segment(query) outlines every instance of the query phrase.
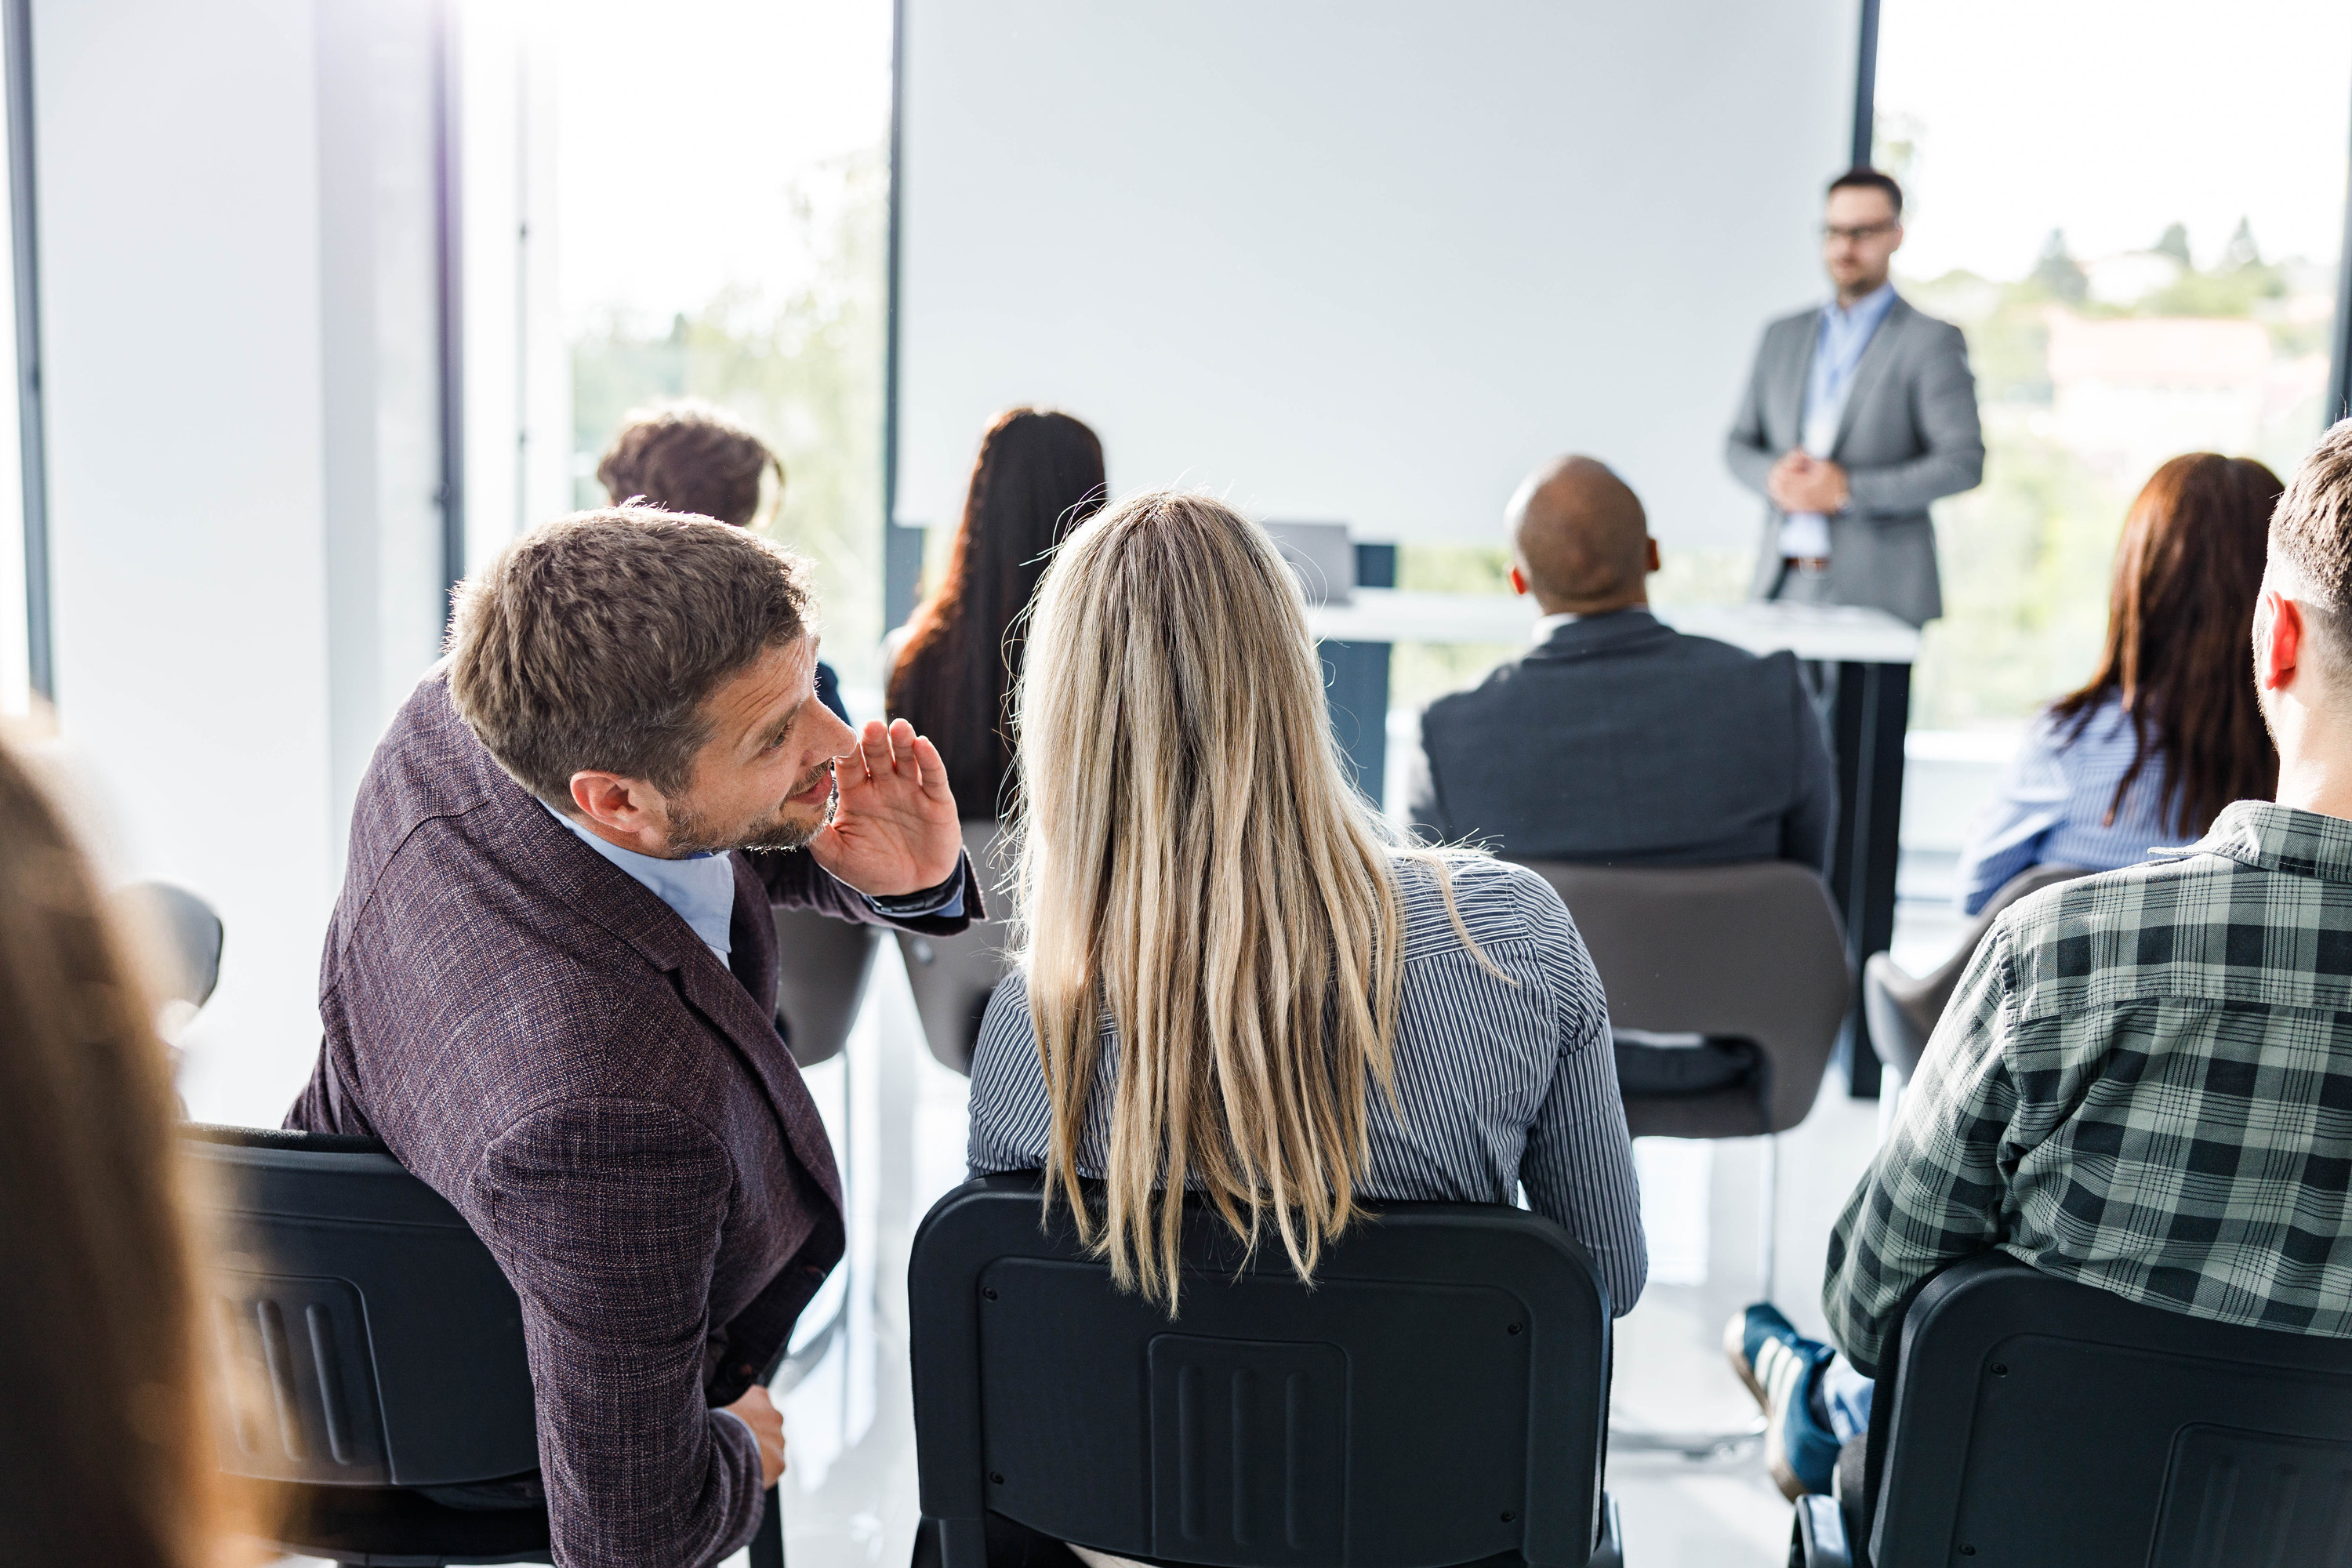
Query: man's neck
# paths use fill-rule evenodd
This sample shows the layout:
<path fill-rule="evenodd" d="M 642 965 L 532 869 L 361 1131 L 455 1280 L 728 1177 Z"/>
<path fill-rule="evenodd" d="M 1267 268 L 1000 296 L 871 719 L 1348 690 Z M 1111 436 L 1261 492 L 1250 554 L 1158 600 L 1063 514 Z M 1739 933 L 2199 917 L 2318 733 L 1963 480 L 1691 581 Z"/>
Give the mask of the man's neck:
<path fill-rule="evenodd" d="M 1874 281 L 1855 286 L 1853 289 L 1839 289 L 1836 299 L 1838 307 L 1842 310 L 1850 310 L 1855 305 L 1874 295 L 1889 281 L 1885 276 Z"/>
<path fill-rule="evenodd" d="M 674 853 L 666 843 L 649 843 L 636 837 L 625 835 L 583 814 L 563 812 L 542 800 L 542 805 L 549 812 L 581 834 L 593 837 L 617 848 L 655 859 L 684 859 L 697 857 Z"/>
<path fill-rule="evenodd" d="M 2297 756 L 2283 753 L 2276 798 L 2277 804 L 2352 821 L 2352 759 L 2331 751 L 2315 750 Z"/>
<path fill-rule="evenodd" d="M 1648 609 L 1646 595 L 1636 595 L 1633 596 L 1581 603 L 1549 601 L 1538 595 L 1537 601 L 1540 615 L 1545 617 L 1561 615 L 1572 615 L 1583 619 L 1633 608 Z"/>

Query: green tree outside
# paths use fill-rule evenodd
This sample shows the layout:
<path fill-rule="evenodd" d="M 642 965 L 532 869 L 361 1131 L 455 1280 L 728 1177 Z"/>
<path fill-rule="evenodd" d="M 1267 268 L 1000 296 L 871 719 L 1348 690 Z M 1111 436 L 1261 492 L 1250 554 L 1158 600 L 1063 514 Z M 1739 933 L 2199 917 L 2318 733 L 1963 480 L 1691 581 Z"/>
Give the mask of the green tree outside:
<path fill-rule="evenodd" d="M 777 451 L 787 471 L 782 507 L 761 526 L 810 559 L 824 616 L 824 654 L 850 686 L 878 687 L 878 645 L 882 631 L 882 384 L 886 299 L 887 164 L 877 151 L 819 174 L 824 190 L 795 189 L 794 209 L 817 265 L 807 284 L 778 298 L 741 286 L 725 289 L 698 311 L 676 316 L 664 331 L 610 318 L 574 338 L 571 347 L 574 405 L 574 500 L 580 506 L 604 504 L 593 465 L 625 414 L 642 405 L 681 397 L 701 398 L 732 411 Z"/>

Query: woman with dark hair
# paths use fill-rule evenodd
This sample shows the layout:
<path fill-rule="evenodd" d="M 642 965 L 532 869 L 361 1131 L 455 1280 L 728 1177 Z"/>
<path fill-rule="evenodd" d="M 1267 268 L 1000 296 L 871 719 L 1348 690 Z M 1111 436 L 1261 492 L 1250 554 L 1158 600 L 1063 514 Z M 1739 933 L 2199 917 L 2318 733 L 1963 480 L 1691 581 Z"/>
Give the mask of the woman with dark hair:
<path fill-rule="evenodd" d="M 2117 546 L 2105 653 L 2090 682 L 2050 705 L 2032 724 L 2000 788 L 1974 826 L 1959 868 L 1964 910 L 1977 914 L 2003 885 L 2037 864 L 2104 871 L 2139 862 L 2152 846 L 2192 842 L 2232 800 L 2270 798 L 2276 785 L 2277 758 L 2260 715 L 2250 668 L 2251 624 L 2264 568 L 2268 521 L 2284 486 L 2260 462 L 2200 452 L 2173 458 L 2158 469 L 2133 503 Z"/>
<path fill-rule="evenodd" d="M 890 719 L 905 718 L 939 746 L 956 800 L 970 816 L 996 818 L 1009 811 L 1013 753 L 1007 698 L 1022 668 L 1023 641 L 1014 632 L 1047 565 L 1050 552 L 1070 531 L 1099 509 L 1107 494 L 1102 445 L 1087 425 L 1063 413 L 1022 407 L 1000 415 L 984 433 L 969 485 L 963 514 L 940 586 L 912 617 L 888 680 L 886 704 Z"/>
<path fill-rule="evenodd" d="M 0 840 L 0 1564 L 102 1563 L 128 1568 L 201 1568 L 251 1557 L 229 1546 L 228 1484 L 215 1470 L 202 1394 L 197 1261 L 182 1189 L 185 1180 L 163 1047 L 152 1030 L 149 992 L 58 812 L 12 751 L 0 744 L 0 813 L 10 826 Z"/>

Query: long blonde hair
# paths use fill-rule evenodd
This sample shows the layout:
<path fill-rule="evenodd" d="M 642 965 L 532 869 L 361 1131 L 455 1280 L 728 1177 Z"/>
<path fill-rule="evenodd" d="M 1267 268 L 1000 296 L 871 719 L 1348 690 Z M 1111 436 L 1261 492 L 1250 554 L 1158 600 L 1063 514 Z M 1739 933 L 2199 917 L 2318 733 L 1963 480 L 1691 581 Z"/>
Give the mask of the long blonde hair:
<path fill-rule="evenodd" d="M 1208 497 L 1161 490 L 1128 498 L 1069 536 L 1040 587 L 1014 714 L 1023 777 L 1018 892 L 1028 998 L 1054 1112 L 1045 1203 L 1058 1191 L 1121 1285 L 1175 1304 L 1182 1197 L 1189 1183 L 1253 1248 L 1270 1221 L 1299 1277 L 1310 1280 L 1320 1251 L 1360 1215 L 1370 1086 L 1393 1095 L 1391 1050 L 1402 976 L 1402 916 L 1386 825 L 1350 783 L 1329 731 L 1320 672 L 1297 583 L 1266 532 Z M 1089 1214 L 1076 1163 L 1107 1015 L 1117 1035 L 1118 1068 L 1105 1159 L 1105 1212 Z"/>

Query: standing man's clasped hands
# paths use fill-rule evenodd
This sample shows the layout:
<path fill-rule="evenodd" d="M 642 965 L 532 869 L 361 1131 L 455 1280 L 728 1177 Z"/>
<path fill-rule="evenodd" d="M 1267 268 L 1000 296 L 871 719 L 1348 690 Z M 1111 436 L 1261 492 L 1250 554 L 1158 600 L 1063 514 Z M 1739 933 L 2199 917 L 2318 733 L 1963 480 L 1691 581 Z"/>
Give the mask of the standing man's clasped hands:
<path fill-rule="evenodd" d="M 1765 483 L 1768 498 L 1785 513 L 1833 514 L 1843 510 L 1850 500 L 1850 489 L 1844 469 L 1832 460 L 1814 458 L 1799 447 L 1783 454 L 1768 473 Z"/>

